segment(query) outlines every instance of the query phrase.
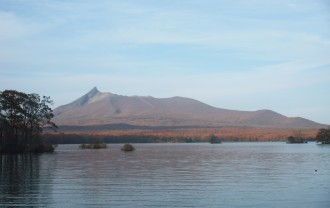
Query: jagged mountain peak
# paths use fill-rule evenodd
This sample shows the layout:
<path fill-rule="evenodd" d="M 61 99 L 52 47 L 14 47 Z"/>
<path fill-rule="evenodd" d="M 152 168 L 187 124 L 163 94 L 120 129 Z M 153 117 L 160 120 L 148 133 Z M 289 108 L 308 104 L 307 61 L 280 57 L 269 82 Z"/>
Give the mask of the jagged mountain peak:
<path fill-rule="evenodd" d="M 93 88 L 93 89 L 89 91 L 89 92 L 78 99 L 75 101 L 71 103 L 75 105 L 73 106 L 82 106 L 86 104 L 92 99 L 99 94 L 100 94 L 100 93 L 96 87 Z"/>
<path fill-rule="evenodd" d="M 84 95 L 77 99 L 72 102 L 65 105 L 59 106 L 58 108 L 54 109 L 54 116 L 62 114 L 64 112 L 76 109 L 77 107 L 81 107 L 86 105 L 90 103 L 96 102 L 98 100 L 102 99 L 102 97 L 108 96 L 112 94 L 110 93 L 103 93 L 98 90 L 97 87 L 94 87 L 88 92 Z"/>
<path fill-rule="evenodd" d="M 117 95 L 107 92 L 101 92 L 96 88 L 98 87 L 95 87 L 92 89 L 84 95 L 71 103 L 67 104 L 69 105 L 78 106 L 82 106 L 96 102 L 104 100 L 112 96 L 116 96 Z"/>
<path fill-rule="evenodd" d="M 96 88 L 98 87 L 96 87 L 92 88 L 86 95 L 89 97 L 92 97 L 97 94 L 101 92 Z"/>

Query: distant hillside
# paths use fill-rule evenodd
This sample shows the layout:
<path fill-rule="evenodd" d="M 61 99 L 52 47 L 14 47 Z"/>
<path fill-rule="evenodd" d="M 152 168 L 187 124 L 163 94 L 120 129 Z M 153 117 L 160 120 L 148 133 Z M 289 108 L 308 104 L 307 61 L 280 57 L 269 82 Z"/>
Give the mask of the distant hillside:
<path fill-rule="evenodd" d="M 302 118 L 290 118 L 269 110 L 245 111 L 230 110 L 213 107 L 193 99 L 180 97 L 164 98 L 159 98 L 140 96 L 123 96 L 110 93 L 103 93 L 98 91 L 97 88 L 93 88 L 89 93 L 70 103 L 54 109 L 54 122 L 60 125 L 80 125 L 84 126 L 93 125 L 116 124 L 125 124 L 141 126 L 207 126 L 211 127 L 220 126 L 245 126 L 285 128 L 317 128 L 324 127 L 324 125 Z"/>

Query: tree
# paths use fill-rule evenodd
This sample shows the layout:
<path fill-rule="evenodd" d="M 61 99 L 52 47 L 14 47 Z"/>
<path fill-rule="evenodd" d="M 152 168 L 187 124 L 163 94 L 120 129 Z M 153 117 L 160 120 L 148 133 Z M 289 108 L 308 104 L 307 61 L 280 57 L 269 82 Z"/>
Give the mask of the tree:
<path fill-rule="evenodd" d="M 208 139 L 211 144 L 214 144 L 221 143 L 221 141 L 216 135 L 212 134 L 208 136 Z"/>
<path fill-rule="evenodd" d="M 328 127 L 328 129 L 323 128 L 319 129 L 317 134 L 316 137 L 316 141 L 321 143 L 324 144 L 330 144 L 330 127 Z"/>
<path fill-rule="evenodd" d="M 52 109 L 48 105 L 53 103 L 50 97 L 43 96 L 42 98 L 37 94 L 28 94 L 13 90 L 6 90 L 0 93 L 0 152 L 16 152 L 35 151 L 41 144 L 40 136 L 44 127 L 48 126 L 56 130 L 57 127 L 55 123 L 51 122 L 53 116 Z"/>

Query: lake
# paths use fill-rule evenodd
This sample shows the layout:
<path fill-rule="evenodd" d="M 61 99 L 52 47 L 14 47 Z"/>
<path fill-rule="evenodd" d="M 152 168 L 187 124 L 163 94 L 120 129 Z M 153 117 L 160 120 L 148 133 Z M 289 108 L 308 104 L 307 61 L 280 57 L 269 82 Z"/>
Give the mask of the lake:
<path fill-rule="evenodd" d="M 186 144 L 133 144 L 137 150 L 133 152 L 124 152 L 120 151 L 122 144 L 108 144 L 108 149 L 95 150 L 85 149 L 78 149 L 79 145 L 59 145 L 55 153 L 38 155 L 1 155 L 0 166 L 0 207 L 126 207 L 255 207 L 305 207 L 330 208 L 330 145 L 317 145 L 315 143 L 301 144 L 269 143 L 228 143 L 218 144 L 196 143 Z"/>

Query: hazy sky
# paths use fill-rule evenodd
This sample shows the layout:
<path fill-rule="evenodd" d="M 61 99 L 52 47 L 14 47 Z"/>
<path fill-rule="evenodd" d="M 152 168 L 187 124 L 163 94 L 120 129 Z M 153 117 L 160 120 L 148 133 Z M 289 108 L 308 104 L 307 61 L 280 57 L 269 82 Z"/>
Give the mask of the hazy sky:
<path fill-rule="evenodd" d="M 95 86 L 101 91 L 124 95 L 138 95 L 160 97 L 182 96 L 196 99 L 216 107 L 231 109 L 252 111 L 260 109 L 270 109 L 290 117 L 299 116 L 330 125 L 330 1 L 326 0 L 165 0 L 99 0 L 0 0 L 0 90 L 11 89 L 51 96 L 55 103 L 54 107 L 70 102 L 86 93 Z"/>

